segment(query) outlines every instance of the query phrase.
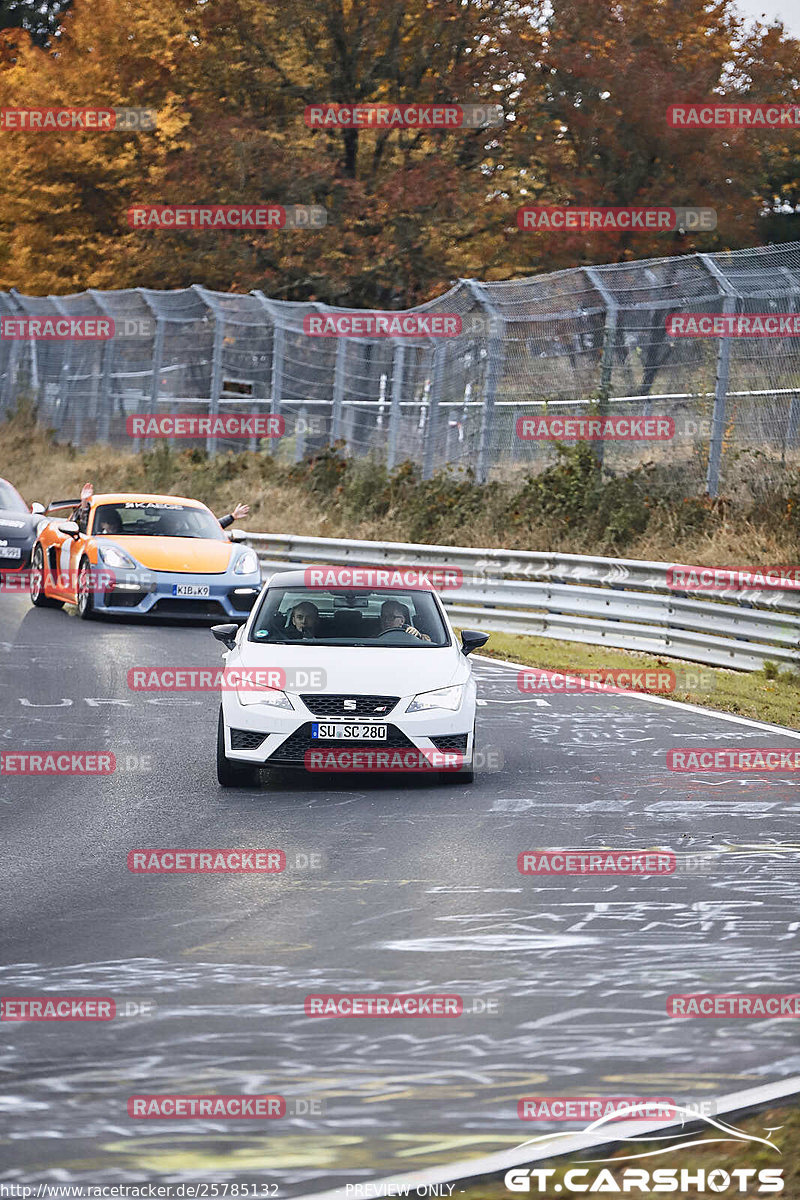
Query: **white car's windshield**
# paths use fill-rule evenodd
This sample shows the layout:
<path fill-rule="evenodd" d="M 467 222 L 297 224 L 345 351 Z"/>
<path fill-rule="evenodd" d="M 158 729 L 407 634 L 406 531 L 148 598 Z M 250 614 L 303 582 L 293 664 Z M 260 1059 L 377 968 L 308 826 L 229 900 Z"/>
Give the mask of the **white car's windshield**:
<path fill-rule="evenodd" d="M 440 648 L 451 644 L 448 632 L 432 594 L 424 590 L 368 589 L 332 589 L 298 587 L 270 587 L 264 596 L 250 633 L 250 641 L 271 644 L 287 644 L 300 641 L 329 645 Z"/>
<path fill-rule="evenodd" d="M 172 502 L 123 501 L 97 505 L 91 532 L 95 535 L 121 536 L 125 535 L 200 538 L 228 541 L 225 534 L 212 514 L 204 509 Z"/>

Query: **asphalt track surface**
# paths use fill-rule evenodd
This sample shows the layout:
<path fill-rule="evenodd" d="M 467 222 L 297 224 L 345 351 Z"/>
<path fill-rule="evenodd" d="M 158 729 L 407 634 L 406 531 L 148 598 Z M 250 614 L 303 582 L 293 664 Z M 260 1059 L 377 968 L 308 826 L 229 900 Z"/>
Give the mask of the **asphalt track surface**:
<path fill-rule="evenodd" d="M 151 1015 L 99 1023 L 0 1023 L 0 1179 L 19 1183 L 252 1182 L 278 1184 L 278 1196 L 294 1196 L 509 1148 L 552 1127 L 518 1120 L 515 1106 L 522 1095 L 656 1096 L 696 1102 L 800 1072 L 798 1025 L 790 1019 L 670 1019 L 664 1009 L 671 992 L 792 992 L 800 975 L 796 905 L 800 795 L 791 773 L 675 775 L 666 769 L 665 752 L 673 746 L 797 746 L 790 736 L 619 694 L 530 698 L 518 692 L 515 671 L 479 660 L 479 744 L 491 762 L 473 784 L 280 775 L 272 788 L 221 791 L 213 767 L 217 699 L 211 694 L 149 696 L 127 690 L 129 666 L 217 666 L 220 649 L 206 628 L 80 621 L 68 611 L 33 610 L 25 598 L 0 597 L 0 750 L 113 750 L 122 767 L 110 778 L 0 777 L 3 996 L 106 995 L 155 1005 Z M 661 846 L 702 855 L 701 869 L 641 878 L 523 878 L 516 869 L 519 851 L 553 846 L 635 848 Z M 494 1002 L 500 1012 L 446 1019 L 313 1019 L 303 1013 L 306 993 L 447 992 Z M 133 1120 L 126 1113 L 128 1095 L 282 1093 L 296 1112 L 277 1122 L 221 1120 Z M 133 875 L 125 864 L 130 848 L 283 848 L 289 865 L 280 875 Z M 308 870 L 296 856 L 317 854 L 319 866 Z"/>

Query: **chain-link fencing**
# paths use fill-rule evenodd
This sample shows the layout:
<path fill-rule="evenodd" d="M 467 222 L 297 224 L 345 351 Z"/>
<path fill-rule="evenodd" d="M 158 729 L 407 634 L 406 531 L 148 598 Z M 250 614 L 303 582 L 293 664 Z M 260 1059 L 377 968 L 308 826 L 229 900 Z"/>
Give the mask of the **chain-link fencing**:
<path fill-rule="evenodd" d="M 203 444 L 210 453 L 248 446 L 294 461 L 327 444 L 342 443 L 348 455 L 376 457 L 390 468 L 411 459 L 426 477 L 441 469 L 470 470 L 479 482 L 542 469 L 553 461 L 556 432 L 544 439 L 540 424 L 521 425 L 520 417 L 668 417 L 671 433 L 657 437 L 623 436 L 593 442 L 607 469 L 621 471 L 647 461 L 680 468 L 688 488 L 713 494 L 736 486 L 736 465 L 747 458 L 766 479 L 800 462 L 800 338 L 784 323 L 768 336 L 675 336 L 667 321 L 680 313 L 786 316 L 800 312 L 800 242 L 771 247 L 578 268 L 493 284 L 464 279 L 431 303 L 407 311 L 420 317 L 453 313 L 459 332 L 445 336 L 315 336 L 308 331 L 311 316 L 341 318 L 345 311 L 318 304 L 274 301 L 261 293 L 230 294 L 194 287 L 166 292 L 140 288 L 42 297 L 0 292 L 0 417 L 27 396 L 36 402 L 39 420 L 76 446 L 98 441 L 140 448 L 148 442 L 133 435 L 129 418 L 137 414 L 265 413 L 283 418 L 283 436 L 268 440 L 209 436 L 180 444 Z M 113 322 L 113 336 L 96 340 L 6 336 L 9 317 L 103 317 Z"/>

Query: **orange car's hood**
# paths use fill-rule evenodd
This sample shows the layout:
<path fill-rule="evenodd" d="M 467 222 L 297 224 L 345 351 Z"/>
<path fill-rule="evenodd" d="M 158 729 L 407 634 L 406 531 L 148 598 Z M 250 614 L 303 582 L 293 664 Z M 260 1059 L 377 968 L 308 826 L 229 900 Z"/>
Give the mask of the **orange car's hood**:
<path fill-rule="evenodd" d="M 108 541 L 129 552 L 138 563 L 151 570 L 185 573 L 205 573 L 216 574 L 225 572 L 229 564 L 233 547 L 230 542 L 203 538 L 140 536 L 108 537 Z"/>

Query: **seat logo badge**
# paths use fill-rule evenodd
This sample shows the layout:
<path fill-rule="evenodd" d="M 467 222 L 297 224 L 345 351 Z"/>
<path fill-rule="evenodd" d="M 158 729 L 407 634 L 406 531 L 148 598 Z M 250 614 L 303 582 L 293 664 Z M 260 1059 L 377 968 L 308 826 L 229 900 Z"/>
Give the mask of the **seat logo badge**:
<path fill-rule="evenodd" d="M 352 699 L 345 699 L 343 705 L 344 710 L 351 711 L 356 710 L 357 706 L 357 702 Z"/>

